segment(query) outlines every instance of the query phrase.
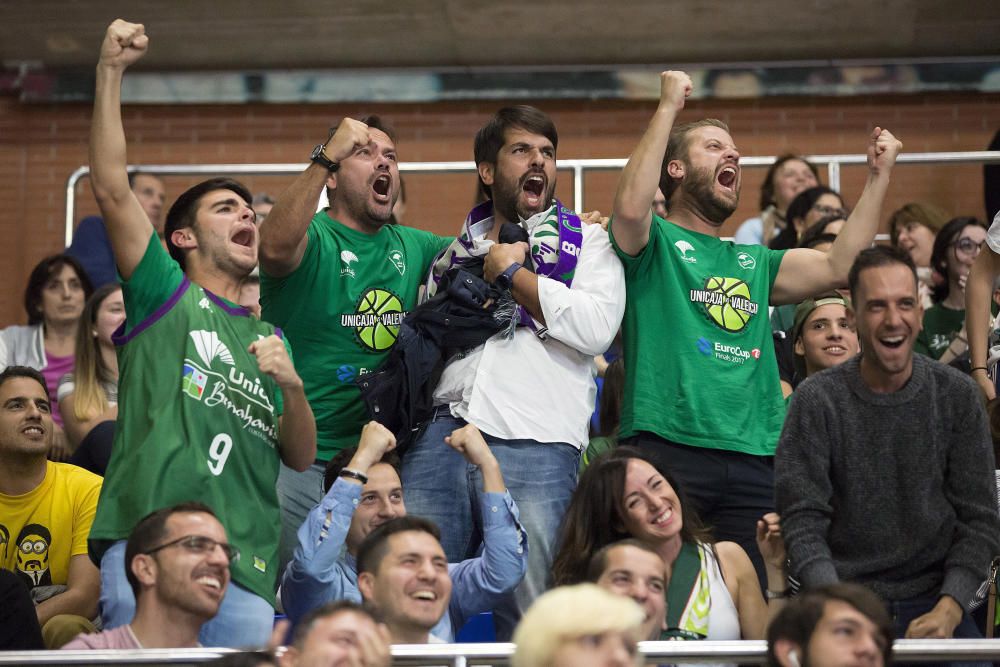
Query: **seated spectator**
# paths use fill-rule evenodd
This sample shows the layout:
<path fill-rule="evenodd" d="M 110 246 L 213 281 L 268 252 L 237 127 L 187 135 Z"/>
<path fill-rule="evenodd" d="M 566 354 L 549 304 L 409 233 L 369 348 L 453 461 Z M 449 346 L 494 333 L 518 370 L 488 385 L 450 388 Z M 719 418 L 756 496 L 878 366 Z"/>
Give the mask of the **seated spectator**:
<path fill-rule="evenodd" d="M 793 395 L 775 456 L 775 496 L 793 572 L 806 589 L 843 581 L 863 583 L 880 595 L 892 611 L 896 637 L 920 638 L 981 637 L 967 611 L 991 561 L 1000 548 L 993 452 L 985 411 L 972 381 L 961 372 L 912 352 L 921 321 L 916 272 L 910 256 L 895 247 L 877 246 L 860 252 L 851 269 L 849 281 L 862 354 L 803 383 Z"/>
<path fill-rule="evenodd" d="M 772 331 L 776 333 L 781 332 L 788 341 L 788 351 L 791 352 L 791 335 L 794 322 L 794 315 L 798 304 L 783 304 L 773 307 L 770 318 Z M 817 250 L 828 254 L 836 239 L 836 234 L 832 233 L 810 234 L 808 230 L 800 239 L 799 247 Z M 843 220 L 842 216 L 828 216 L 828 219 Z M 782 370 L 782 364 L 783 360 L 779 353 L 779 370 Z M 809 229 L 820 227 L 818 223 Z"/>
<path fill-rule="evenodd" d="M 344 600 L 319 607 L 307 614 L 296 627 L 291 645 L 281 657 L 280 667 L 313 667 L 343 665 L 362 667 L 388 667 L 391 663 L 390 640 L 387 628 L 376 620 L 370 611 L 356 603 Z"/>
<path fill-rule="evenodd" d="M 965 317 L 965 286 L 972 267 L 985 241 L 987 233 L 985 225 L 974 217 L 959 217 L 948 222 L 940 231 L 934 241 L 931 263 L 935 275 L 931 295 L 934 305 L 925 311 L 921 331 L 916 340 L 915 351 L 948 364 L 967 356 L 968 343 L 964 325 Z"/>
<path fill-rule="evenodd" d="M 40 650 L 45 648 L 34 605 L 27 584 L 13 572 L 0 567 L 0 651 Z M 0 533 L 0 545 L 4 554 L 8 545 L 6 536 Z"/>
<path fill-rule="evenodd" d="M 230 578 L 230 565 L 239 558 L 239 553 L 227 542 L 226 531 L 210 508 L 200 503 L 189 502 L 157 510 L 140 520 L 128 538 L 125 558 L 127 579 L 136 600 L 135 616 L 130 623 L 95 634 L 82 634 L 62 648 L 69 650 L 97 649 L 184 648 L 200 646 L 198 638 L 202 625 L 216 615 L 222 603 Z"/>
<path fill-rule="evenodd" d="M 95 288 L 110 284 L 117 284 L 118 278 L 115 261 L 104 220 L 99 216 L 90 216 L 83 219 L 75 230 L 71 244 L 66 250 L 66 254 L 78 260 Z M 128 175 L 128 184 L 162 242 L 163 236 L 164 220 L 165 189 L 161 179 L 152 174 L 132 170 Z"/>
<path fill-rule="evenodd" d="M 799 239 L 798 247 L 816 248 L 827 253 L 846 222 L 846 216 L 841 212 L 836 212 L 832 214 L 824 216 L 805 229 Z M 820 236 L 826 237 L 823 242 L 817 240 Z"/>
<path fill-rule="evenodd" d="M 66 255 L 52 255 L 37 264 L 30 275 L 24 296 L 24 304 L 28 317 L 28 326 L 10 326 L 0 331 L 0 368 L 16 365 L 31 367 L 42 372 L 50 391 L 51 417 L 56 427 L 53 432 L 51 457 L 55 460 L 66 461 L 71 451 L 63 430 L 56 392 L 60 378 L 74 369 L 74 348 L 78 323 L 85 303 L 93 291 L 90 282 L 78 261 Z"/>
<path fill-rule="evenodd" d="M 594 550 L 629 536 L 651 544 L 672 572 L 667 594 L 667 639 L 762 639 L 769 615 L 777 612 L 787 594 L 784 549 L 776 514 L 767 514 L 757 524 L 757 543 L 765 562 L 770 603 L 765 603 L 753 565 L 744 550 L 734 542 L 712 543 L 711 537 L 669 474 L 652 462 L 647 454 L 633 447 L 620 447 L 596 459 L 582 474 L 562 525 L 561 546 L 554 560 L 553 573 L 556 585 L 572 584 L 585 580 L 588 563 Z"/>
<path fill-rule="evenodd" d="M 599 418 L 599 429 L 596 435 L 591 438 L 581 457 L 580 464 L 581 472 L 595 458 L 602 453 L 617 446 L 618 434 L 621 416 L 621 408 L 624 397 L 624 360 L 620 357 L 608 363 L 604 373 L 603 383 L 600 393 L 598 410 Z"/>
<path fill-rule="evenodd" d="M 601 548 L 594 554 L 588 566 L 587 580 L 611 592 L 631 598 L 642 607 L 645 614 L 640 640 L 658 640 L 662 631 L 666 630 L 665 618 L 666 604 L 666 583 L 669 579 L 667 568 L 661 556 L 647 543 L 635 539 L 624 539 Z"/>
<path fill-rule="evenodd" d="M 403 491 L 398 472 L 398 461 L 392 451 L 396 442 L 391 432 L 374 420 L 364 427 L 358 448 L 342 451 L 329 462 L 325 479 L 327 495 L 310 513 L 299 531 L 295 553 L 284 574 L 280 591 L 284 610 L 297 623 L 309 611 L 325 603 L 343 599 L 361 602 L 359 573 L 361 544 L 374 530 L 393 519 L 407 515 Z M 477 495 L 484 546 L 481 556 L 448 565 L 448 573 L 455 586 L 450 605 L 445 601 L 444 611 L 436 617 L 431 634 L 443 641 L 452 641 L 466 620 L 479 613 L 491 610 L 503 594 L 513 590 L 525 573 L 527 565 L 526 537 L 518 521 L 517 509 L 505 487 L 499 467 L 489 448 L 474 426 L 468 425 L 452 434 L 446 441 L 482 474 L 483 491 Z"/>
<path fill-rule="evenodd" d="M 891 244 L 902 249 L 911 257 L 917 269 L 922 306 L 926 309 L 932 305 L 930 294 L 933 286 L 931 260 L 935 237 L 948 221 L 947 213 L 932 205 L 918 202 L 911 202 L 892 213 L 889 219 L 889 228 Z"/>
<path fill-rule="evenodd" d="M 876 595 L 861 585 L 840 583 L 819 588 L 792 599 L 770 624 L 768 631 L 767 667 L 838 667 L 844 665 L 865 665 L 869 667 L 882 667 L 892 664 L 892 624 L 884 605 Z"/>
<path fill-rule="evenodd" d="M 847 212 L 843 199 L 839 193 L 825 186 L 816 186 L 800 192 L 789 205 L 787 212 L 788 223 L 783 231 L 770 242 L 771 249 L 785 249 L 798 247 L 800 238 L 807 229 L 824 217 L 834 215 L 846 218 Z"/>
<path fill-rule="evenodd" d="M 778 158 L 768 170 L 761 188 L 760 204 L 761 216 L 745 220 L 735 232 L 734 241 L 739 244 L 757 244 L 766 245 L 778 234 L 786 228 L 786 212 L 789 204 L 802 191 L 819 185 L 819 177 L 815 166 L 799 156 L 792 154 L 786 154 Z M 666 218 L 665 213 L 656 212 L 661 218 Z"/>
<path fill-rule="evenodd" d="M 93 520 L 101 486 L 101 478 L 73 465 L 46 461 L 53 427 L 45 379 L 37 370 L 21 366 L 11 366 L 0 372 L 0 419 L 3 425 L 0 435 L 0 535 L 4 544 L 0 566 L 15 573 L 28 587 L 35 602 L 35 612 L 48 648 L 56 648 L 82 630 L 93 629 L 89 619 L 96 618 L 100 586 L 99 572 L 88 556 L 86 540 Z"/>
<path fill-rule="evenodd" d="M 66 435 L 74 451 L 70 462 L 103 476 L 109 460 L 118 412 L 118 361 L 112 335 L 125 320 L 125 311 L 121 287 L 115 283 L 98 288 L 87 302 L 77 329 L 74 371 L 63 376 L 59 383 L 58 398 L 62 406 Z"/>
<path fill-rule="evenodd" d="M 638 653 L 637 642 L 642 639 L 643 612 L 635 603 L 621 596 L 612 594 L 592 584 L 583 583 L 576 585 L 556 588 L 539 597 L 524 615 L 513 636 L 513 641 L 516 645 L 511 661 L 512 667 L 638 667 L 641 663 Z"/>
<path fill-rule="evenodd" d="M 787 382 L 789 393 L 804 379 L 820 371 L 842 363 L 856 356 L 859 351 L 858 337 L 848 313 L 850 301 L 835 291 L 803 302 L 796 308 L 794 324 L 791 333 L 794 355 L 794 372 Z M 783 390 L 787 379 L 782 377 Z"/>
<path fill-rule="evenodd" d="M 439 624 L 452 605 L 452 581 L 449 564 L 440 543 L 440 530 L 428 520 L 412 516 L 407 516 L 394 519 L 378 527 L 367 536 L 358 548 L 357 561 L 357 585 L 365 601 L 386 623 L 393 643 L 420 644 L 445 642 L 430 633 Z M 461 601 L 456 598 L 454 602 L 459 605 Z M 482 611 L 477 605 L 475 613 Z"/>

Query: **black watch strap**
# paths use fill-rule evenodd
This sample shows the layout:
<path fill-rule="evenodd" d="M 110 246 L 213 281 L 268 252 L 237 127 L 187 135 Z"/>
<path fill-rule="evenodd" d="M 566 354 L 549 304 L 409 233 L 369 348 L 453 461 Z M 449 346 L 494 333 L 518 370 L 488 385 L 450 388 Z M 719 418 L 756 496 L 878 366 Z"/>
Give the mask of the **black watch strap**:
<path fill-rule="evenodd" d="M 496 285 L 502 289 L 511 289 L 513 282 L 513 276 L 517 271 L 523 267 L 520 263 L 514 262 L 502 273 L 494 281 Z"/>
<path fill-rule="evenodd" d="M 321 143 L 314 148 L 310 156 L 311 161 L 322 166 L 332 173 L 336 172 L 339 168 L 339 163 L 331 160 L 327 157 L 324 151 L 326 143 Z"/>

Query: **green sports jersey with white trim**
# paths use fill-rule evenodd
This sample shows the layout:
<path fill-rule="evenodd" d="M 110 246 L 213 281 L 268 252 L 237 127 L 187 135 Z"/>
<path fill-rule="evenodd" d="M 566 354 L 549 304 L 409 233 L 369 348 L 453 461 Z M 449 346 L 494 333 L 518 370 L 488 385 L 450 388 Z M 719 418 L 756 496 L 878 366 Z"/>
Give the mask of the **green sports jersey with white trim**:
<path fill-rule="evenodd" d="M 362 428 L 369 418 L 355 380 L 362 373 L 378 368 L 387 357 L 404 315 L 415 306 L 419 289 L 435 256 L 453 240 L 407 226 L 385 224 L 373 236 L 349 228 L 319 211 L 308 228 L 306 250 L 297 269 L 285 277 L 274 277 L 261 270 L 261 301 L 264 318 L 282 328 L 296 350 L 300 375 L 317 424 L 317 458 L 326 461 L 342 449 L 356 445 Z"/>
<path fill-rule="evenodd" d="M 769 298 L 784 252 L 757 245 L 740 245 L 686 229 L 654 216 L 647 245 L 637 257 L 628 256 L 614 243 L 612 222 L 612 243 L 625 268 L 627 300 L 623 324 L 625 372 L 625 394 L 620 431 L 623 438 L 643 430 L 680 444 L 769 456 L 774 454 L 785 414 L 768 317 Z"/>
<path fill-rule="evenodd" d="M 246 350 L 253 341 L 281 331 L 250 316 L 248 311 L 190 282 L 153 235 L 143 258 L 123 288 L 127 317 L 126 327 L 115 335 L 119 362 L 119 413 L 113 449 L 89 540 L 89 549 L 96 563 L 114 540 L 126 539 L 136 522 L 151 511 L 186 501 L 199 501 L 211 506 L 226 530 L 228 539 L 242 555 L 231 569 L 234 581 L 273 604 L 277 576 L 280 515 L 275 486 L 279 470 L 278 421 L 282 408 L 280 390 L 273 379 L 259 371 L 256 358 Z"/>

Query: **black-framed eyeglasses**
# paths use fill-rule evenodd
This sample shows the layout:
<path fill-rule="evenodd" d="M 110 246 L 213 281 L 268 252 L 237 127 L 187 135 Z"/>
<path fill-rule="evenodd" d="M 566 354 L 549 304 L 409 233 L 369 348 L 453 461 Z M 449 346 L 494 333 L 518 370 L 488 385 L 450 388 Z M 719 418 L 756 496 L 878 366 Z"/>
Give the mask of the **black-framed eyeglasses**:
<path fill-rule="evenodd" d="M 969 238 L 961 238 L 951 244 L 951 245 L 955 247 L 957 251 L 967 255 L 972 255 L 980 252 L 985 241 L 977 243 Z"/>
<path fill-rule="evenodd" d="M 224 553 L 231 564 L 238 562 L 240 555 L 239 550 L 234 546 L 228 543 L 220 542 L 206 536 L 194 535 L 188 535 L 166 543 L 144 552 L 147 555 L 151 555 L 161 550 L 175 546 L 180 546 L 193 553 L 202 554 L 206 554 L 211 552 L 217 547 L 221 548 Z"/>

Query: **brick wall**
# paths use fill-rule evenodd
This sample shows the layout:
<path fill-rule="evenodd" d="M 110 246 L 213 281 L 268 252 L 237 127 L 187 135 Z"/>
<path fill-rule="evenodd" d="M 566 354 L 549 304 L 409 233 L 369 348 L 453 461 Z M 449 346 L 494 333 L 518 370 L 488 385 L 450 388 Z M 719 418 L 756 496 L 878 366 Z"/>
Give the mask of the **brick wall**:
<path fill-rule="evenodd" d="M 471 137 L 500 102 L 456 102 L 425 105 L 289 105 L 130 107 L 124 113 L 132 163 L 198 164 L 205 163 L 304 162 L 310 148 L 323 138 L 331 119 L 361 112 L 380 112 L 394 123 L 399 134 L 401 158 L 406 161 L 471 160 Z M 729 122 L 742 155 L 769 155 L 791 150 L 814 154 L 863 152 L 867 132 L 877 123 L 893 130 L 911 152 L 985 149 L 1000 124 L 1000 96 L 976 94 L 926 94 L 861 98 L 807 98 L 692 102 L 681 119 L 715 116 Z M 23 286 L 32 266 L 43 256 L 62 249 L 66 178 L 86 161 L 89 105 L 22 105 L 8 97 L 0 100 L 0 264 L 6 290 L 0 291 L 0 327 L 25 321 L 21 306 Z M 560 158 L 624 158 L 633 147 L 655 106 L 652 102 L 597 101 L 547 101 L 539 106 L 552 114 L 560 131 Z M 955 214 L 984 215 L 981 166 L 902 166 L 895 173 L 886 212 L 913 198 L 928 200 Z M 406 223 L 444 233 L 453 233 L 474 199 L 476 178 L 470 175 L 408 175 Z M 609 210 L 618 174 L 609 172 L 587 176 L 587 207 Z M 747 170 L 744 175 L 743 204 L 723 230 L 730 234 L 738 222 L 754 214 L 763 170 Z M 844 169 L 841 186 L 849 203 L 856 201 L 864 182 L 864 167 Z M 244 178 L 252 190 L 279 193 L 289 179 L 284 177 Z M 76 190 L 77 218 L 97 211 L 85 180 Z M 168 202 L 200 178 L 167 178 Z M 558 193 L 566 202 L 572 201 L 571 182 L 564 171 Z"/>

